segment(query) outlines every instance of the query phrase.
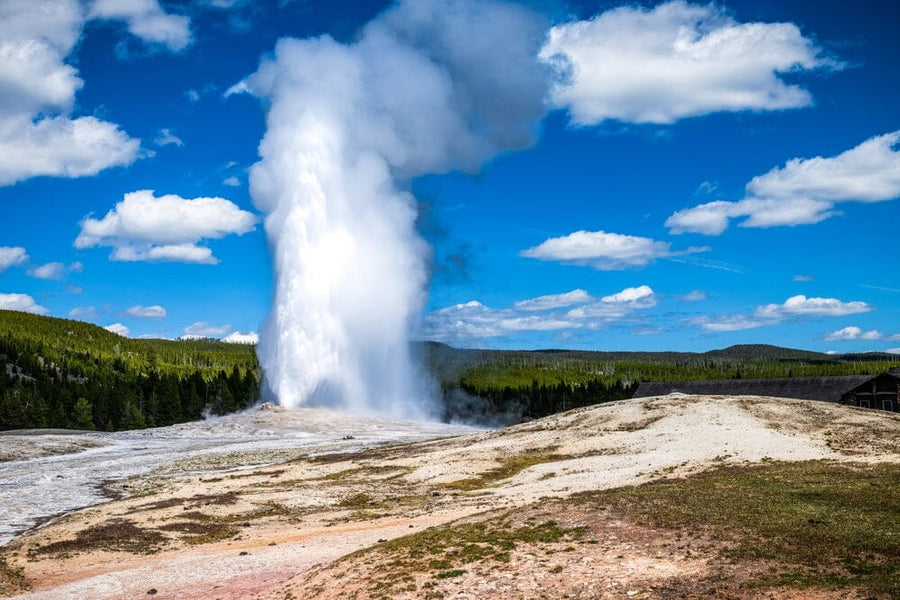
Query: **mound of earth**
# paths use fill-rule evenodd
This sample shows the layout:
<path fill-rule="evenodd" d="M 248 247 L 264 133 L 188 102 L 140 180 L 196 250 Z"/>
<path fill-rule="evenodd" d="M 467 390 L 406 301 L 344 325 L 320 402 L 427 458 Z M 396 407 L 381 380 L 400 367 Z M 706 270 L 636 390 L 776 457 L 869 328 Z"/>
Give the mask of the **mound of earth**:
<path fill-rule="evenodd" d="M 0 595 L 34 598 L 324 598 L 590 598 L 751 597 L 803 598 L 892 597 L 890 555 L 900 553 L 900 489 L 900 416 L 824 403 L 755 397 L 668 396 L 624 401 L 576 410 L 505 429 L 351 452 L 309 455 L 276 465 L 242 467 L 240 454 L 223 463 L 173 465 L 122 485 L 131 496 L 64 516 L 4 547 L 0 553 Z M 856 520 L 839 516 L 855 509 Z M 819 546 L 797 545 L 801 537 Z"/>

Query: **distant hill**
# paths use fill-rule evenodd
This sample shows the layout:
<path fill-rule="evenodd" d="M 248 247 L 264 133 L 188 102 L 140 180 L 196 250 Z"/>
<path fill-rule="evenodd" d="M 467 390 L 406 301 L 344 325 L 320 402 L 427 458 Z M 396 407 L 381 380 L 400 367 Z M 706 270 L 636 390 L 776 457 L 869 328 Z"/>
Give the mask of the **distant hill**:
<path fill-rule="evenodd" d="M 260 371 L 254 347 L 211 340 L 185 341 L 125 338 L 92 324 L 0 309 L 0 429 L 47 427 L 118 430 L 170 424 L 201 418 L 205 411 L 222 414 L 246 407 L 258 398 Z"/>
<path fill-rule="evenodd" d="M 704 381 L 737 378 L 774 378 L 877 374 L 900 364 L 900 356 L 882 353 L 833 355 L 761 344 L 732 346 L 728 348 L 699 353 L 689 352 L 631 352 L 546 349 L 531 351 L 460 349 L 436 342 L 421 342 L 413 345 L 414 353 L 422 357 L 428 371 L 434 375 L 441 388 L 445 419 L 490 424 L 509 424 L 523 419 L 536 418 L 573 408 L 631 397 L 640 382 Z"/>

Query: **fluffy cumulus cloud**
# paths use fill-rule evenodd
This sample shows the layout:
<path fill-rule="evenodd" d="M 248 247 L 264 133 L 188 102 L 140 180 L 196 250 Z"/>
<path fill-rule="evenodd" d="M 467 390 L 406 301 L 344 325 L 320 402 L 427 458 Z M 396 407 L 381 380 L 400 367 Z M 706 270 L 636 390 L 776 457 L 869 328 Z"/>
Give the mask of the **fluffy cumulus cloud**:
<path fill-rule="evenodd" d="M 900 130 L 864 141 L 853 148 L 833 157 L 795 158 L 763 175 L 755 177 L 746 185 L 746 198 L 735 202 L 718 200 L 675 212 L 665 223 L 673 234 L 689 232 L 710 235 L 719 235 L 727 229 L 732 219 L 741 218 L 740 225 L 744 227 L 790 226 L 816 223 L 837 214 L 836 205 L 842 202 L 878 202 L 900 198 Z"/>
<path fill-rule="evenodd" d="M 76 68 L 66 62 L 81 34 L 85 18 L 78 0 L 6 0 L 0 3 L 0 100 L 0 186 L 37 176 L 75 177 L 93 175 L 109 167 L 130 164 L 138 157 L 140 142 L 130 137 L 115 124 L 91 116 L 71 117 L 77 91 L 84 85 Z"/>
<path fill-rule="evenodd" d="M 821 56 L 821 50 L 792 23 L 739 23 L 713 3 L 697 5 L 677 0 L 648 9 L 637 6 L 624 6 L 606 11 L 589 20 L 565 23 L 552 28 L 540 56 L 557 70 L 559 80 L 552 92 L 552 102 L 558 107 L 568 108 L 573 122 L 580 125 L 590 125 L 609 119 L 638 123 L 668 124 L 682 118 L 724 111 L 768 111 L 809 106 L 812 101 L 810 94 L 799 86 L 786 83 L 780 76 L 786 73 L 837 66 Z"/>
<path fill-rule="evenodd" d="M 244 333 L 237 331 L 235 331 L 222 338 L 223 341 L 229 343 L 243 344 L 254 345 L 258 343 L 259 337 L 257 332 L 252 332 Z"/>
<path fill-rule="evenodd" d="M 166 309 L 159 305 L 152 305 L 148 306 L 136 305 L 128 308 L 125 312 L 126 315 L 137 318 L 161 319 L 166 317 L 167 313 Z"/>
<path fill-rule="evenodd" d="M 537 246 L 521 251 L 522 256 L 579 265 L 588 265 L 599 270 L 621 270 L 645 266 L 658 259 L 708 251 L 709 247 L 694 247 L 678 251 L 671 250 L 671 243 L 653 240 L 649 238 L 597 231 L 591 232 L 581 230 L 566 236 L 548 239 Z"/>
<path fill-rule="evenodd" d="M 127 337 L 130 332 L 129 328 L 123 324 L 119 322 L 108 325 L 103 328 L 111 332 L 123 337 Z"/>
<path fill-rule="evenodd" d="M 25 312 L 42 315 L 50 313 L 48 309 L 38 304 L 30 295 L 18 293 L 0 293 L 0 309 L 5 310 L 9 310 Z"/>
<path fill-rule="evenodd" d="M 258 219 L 251 213 L 240 209 L 232 202 L 219 197 L 186 199 L 176 195 L 155 196 L 153 190 L 143 190 L 130 193 L 101 219 L 87 217 L 81 223 L 81 230 L 75 241 L 75 248 L 88 248 L 98 246 L 108 246 L 114 248 L 110 259 L 119 261 L 178 262 L 213 264 L 218 262 L 210 248 L 197 244 L 204 239 L 218 239 L 231 234 L 241 235 L 254 229 Z"/>
<path fill-rule="evenodd" d="M 164 12 L 157 0 L 95 0 L 90 5 L 89 18 L 115 20 L 124 22 L 129 32 L 147 43 L 161 45 L 174 52 L 182 51 L 192 40 L 189 17 L 182 15 L 168 14 Z"/>
<path fill-rule="evenodd" d="M 17 266 L 25 264 L 30 259 L 24 247 L 0 247 L 0 273 L 13 266 Z"/>
<path fill-rule="evenodd" d="M 808 298 L 803 295 L 797 295 L 789 298 L 783 304 L 770 304 L 757 307 L 755 313 L 757 317 L 778 319 L 791 316 L 842 316 L 868 312 L 874 309 L 865 302 L 857 301 L 844 302 L 835 298 Z"/>
<path fill-rule="evenodd" d="M 829 333 L 824 336 L 827 341 L 838 341 L 853 340 L 872 341 L 887 340 L 891 341 L 900 340 L 900 334 L 888 335 L 882 333 L 876 330 L 865 331 L 859 327 L 853 326 L 848 326 L 836 331 Z"/>
<path fill-rule="evenodd" d="M 807 297 L 803 295 L 797 295 L 787 299 L 784 303 L 759 305 L 752 314 L 740 315 L 700 316 L 687 319 L 687 323 L 711 332 L 722 332 L 735 331 L 775 325 L 789 319 L 798 319 L 822 317 L 837 317 L 873 311 L 873 306 L 861 301 L 853 301 L 845 302 L 835 298 Z"/>
<path fill-rule="evenodd" d="M 657 304 L 655 292 L 648 286 L 626 288 L 619 292 L 604 296 L 598 299 L 580 289 L 556 295 L 549 295 L 517 302 L 511 308 L 493 309 L 477 301 L 471 301 L 433 311 L 426 317 L 424 333 L 433 339 L 462 344 L 470 344 L 480 339 L 505 336 L 527 331 L 557 331 L 562 332 L 581 329 L 597 329 L 606 325 L 632 316 L 638 311 L 653 308 Z"/>

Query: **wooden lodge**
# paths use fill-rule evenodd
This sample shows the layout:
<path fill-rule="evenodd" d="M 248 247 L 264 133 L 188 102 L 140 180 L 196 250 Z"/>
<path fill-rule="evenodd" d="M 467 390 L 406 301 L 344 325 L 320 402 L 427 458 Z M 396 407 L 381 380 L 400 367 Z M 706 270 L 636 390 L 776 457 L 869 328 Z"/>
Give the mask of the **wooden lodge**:
<path fill-rule="evenodd" d="M 679 393 L 695 395 L 751 395 L 833 402 L 866 408 L 872 408 L 900 413 L 900 369 L 892 369 L 887 373 L 878 375 L 776 378 L 764 379 L 733 379 L 677 382 L 641 382 L 633 397 L 648 397 Z"/>

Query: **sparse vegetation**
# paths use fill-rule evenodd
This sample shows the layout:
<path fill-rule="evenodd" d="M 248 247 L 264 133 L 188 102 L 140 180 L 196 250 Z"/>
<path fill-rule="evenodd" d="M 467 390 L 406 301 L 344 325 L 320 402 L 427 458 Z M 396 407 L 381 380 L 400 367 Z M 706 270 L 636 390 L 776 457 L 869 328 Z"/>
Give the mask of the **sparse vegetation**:
<path fill-rule="evenodd" d="M 761 466 L 725 467 L 683 480 L 672 480 L 581 495 L 579 501 L 607 507 L 643 525 L 661 529 L 697 531 L 723 543 L 722 558 L 725 564 L 764 563 L 771 566 L 758 572 L 747 585 L 753 588 L 787 587 L 804 588 L 860 589 L 873 597 L 900 598 L 900 566 L 896 560 L 900 553 L 900 465 L 850 466 L 821 462 L 782 463 L 771 461 Z"/>
<path fill-rule="evenodd" d="M 552 447 L 539 451 L 509 458 L 502 460 L 498 466 L 488 470 L 477 477 L 458 480 L 446 483 L 441 486 L 446 489 L 462 491 L 471 491 L 488 487 L 502 480 L 509 479 L 524 470 L 535 465 L 569 459 L 574 457 L 554 453 Z"/>
<path fill-rule="evenodd" d="M 66 555 L 77 553 L 100 550 L 117 551 L 141 554 L 151 554 L 157 552 L 166 540 L 164 536 L 156 530 L 139 528 L 133 521 L 125 519 L 118 519 L 105 523 L 92 526 L 77 533 L 74 539 L 62 540 L 45 545 L 30 549 L 29 553 L 42 554 Z"/>
<path fill-rule="evenodd" d="M 366 555 L 376 554 L 387 568 L 375 573 L 367 582 L 366 598 L 390 598 L 393 593 L 416 590 L 415 574 L 426 574 L 434 581 L 456 578 L 463 575 L 474 565 L 490 565 L 494 563 L 508 563 L 511 552 L 521 545 L 544 545 L 561 543 L 579 539 L 585 533 L 582 528 L 563 529 L 553 521 L 515 525 L 508 514 L 481 522 L 443 526 L 385 542 L 375 547 L 348 555 L 341 561 L 351 561 Z"/>

